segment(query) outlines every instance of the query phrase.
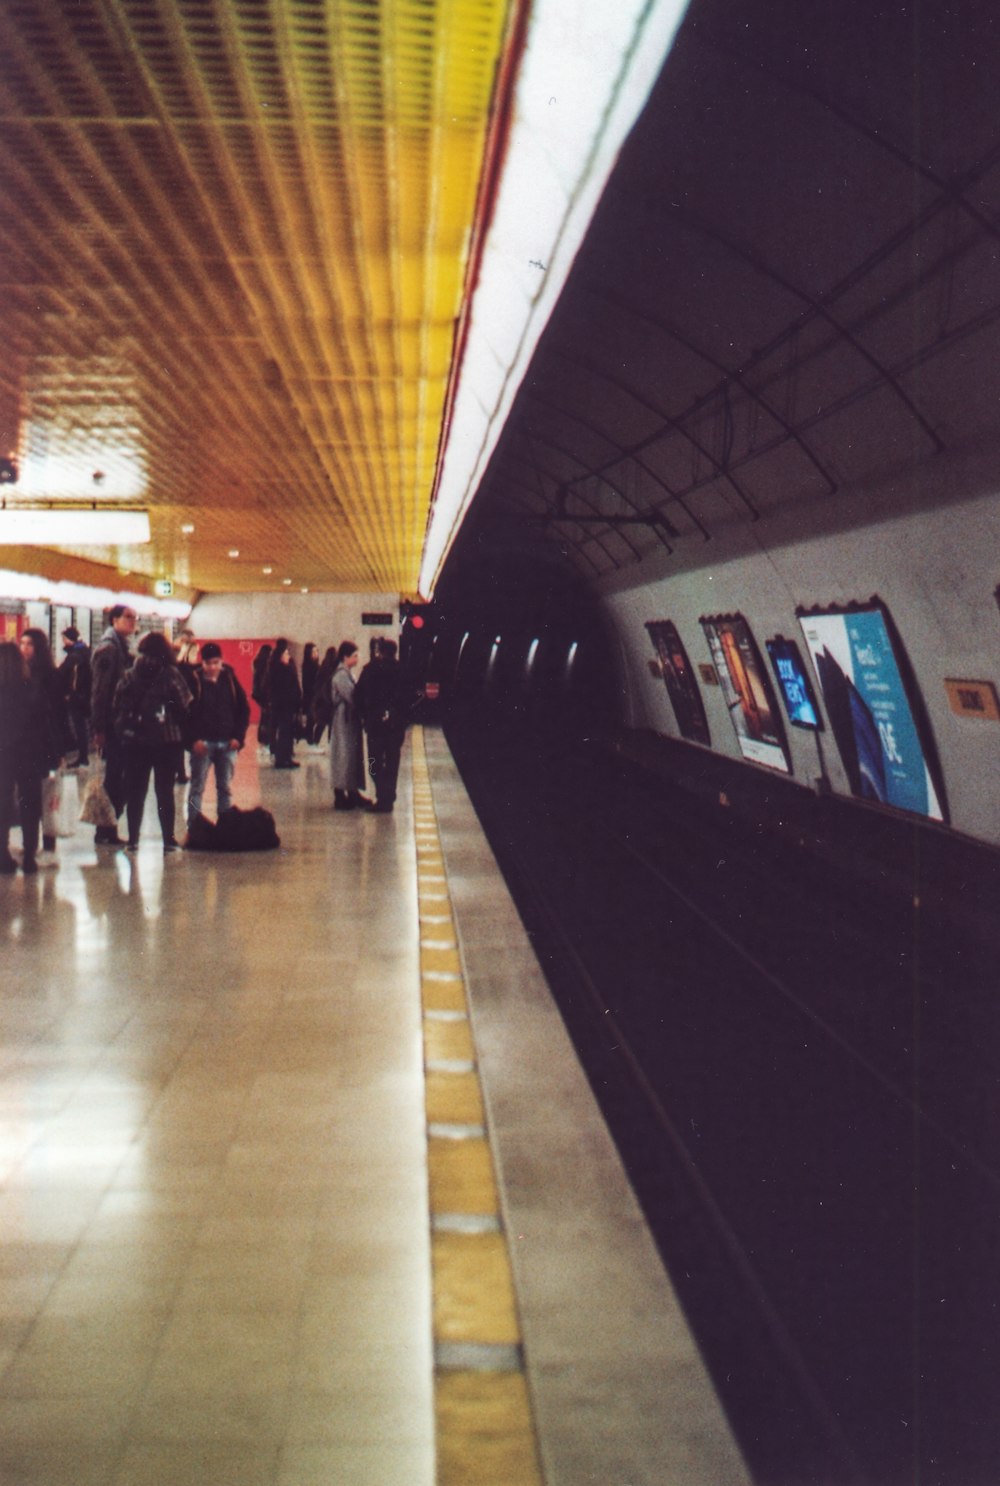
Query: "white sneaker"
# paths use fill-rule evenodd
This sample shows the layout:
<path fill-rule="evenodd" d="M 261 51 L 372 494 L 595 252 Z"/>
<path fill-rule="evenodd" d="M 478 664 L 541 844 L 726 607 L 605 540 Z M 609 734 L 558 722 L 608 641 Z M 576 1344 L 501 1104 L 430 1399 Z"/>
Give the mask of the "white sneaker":
<path fill-rule="evenodd" d="M 36 863 L 39 869 L 58 869 L 60 864 L 59 859 L 55 851 L 51 851 L 43 850 L 36 855 Z"/>

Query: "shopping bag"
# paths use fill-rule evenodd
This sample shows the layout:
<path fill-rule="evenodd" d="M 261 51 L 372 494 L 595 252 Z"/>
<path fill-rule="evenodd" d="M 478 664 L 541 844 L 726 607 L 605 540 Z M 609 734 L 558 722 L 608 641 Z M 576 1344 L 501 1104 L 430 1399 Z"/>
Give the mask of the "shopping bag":
<path fill-rule="evenodd" d="M 79 815 L 79 819 L 85 823 L 91 824 L 99 828 L 113 829 L 117 824 L 117 815 L 113 805 L 105 789 L 99 772 L 95 770 L 89 776 L 85 786 Z"/>
<path fill-rule="evenodd" d="M 42 784 L 42 832 L 45 837 L 68 837 L 76 833 L 80 806 L 78 785 L 75 774 L 60 772 L 44 777 Z"/>

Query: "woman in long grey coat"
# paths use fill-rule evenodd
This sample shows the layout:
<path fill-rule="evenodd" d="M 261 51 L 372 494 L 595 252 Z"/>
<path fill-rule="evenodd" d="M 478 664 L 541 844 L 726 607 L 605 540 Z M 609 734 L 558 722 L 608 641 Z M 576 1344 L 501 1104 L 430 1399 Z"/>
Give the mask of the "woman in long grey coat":
<path fill-rule="evenodd" d="M 355 679 L 353 673 L 359 661 L 358 646 L 350 640 L 341 643 L 337 653 L 337 667 L 330 682 L 333 711 L 331 727 L 330 766 L 331 783 L 334 791 L 334 809 L 346 810 L 369 803 L 361 792 L 365 783 L 362 726 L 354 704 Z"/>

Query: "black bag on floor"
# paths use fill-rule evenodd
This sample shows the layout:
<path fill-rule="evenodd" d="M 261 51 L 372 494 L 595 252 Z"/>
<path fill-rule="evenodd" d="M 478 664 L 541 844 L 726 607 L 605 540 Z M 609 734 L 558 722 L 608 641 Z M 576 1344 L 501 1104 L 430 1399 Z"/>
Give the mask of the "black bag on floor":
<path fill-rule="evenodd" d="M 200 814 L 189 824 L 186 845 L 187 849 L 213 851 L 250 851 L 274 849 L 280 846 L 273 815 L 261 806 L 246 810 L 233 807 L 223 813 L 216 822 Z"/>
<path fill-rule="evenodd" d="M 259 806 L 246 811 L 234 807 L 223 813 L 214 827 L 213 849 L 221 851 L 250 851 L 274 849 L 280 846 L 280 839 L 276 831 L 273 814 Z"/>

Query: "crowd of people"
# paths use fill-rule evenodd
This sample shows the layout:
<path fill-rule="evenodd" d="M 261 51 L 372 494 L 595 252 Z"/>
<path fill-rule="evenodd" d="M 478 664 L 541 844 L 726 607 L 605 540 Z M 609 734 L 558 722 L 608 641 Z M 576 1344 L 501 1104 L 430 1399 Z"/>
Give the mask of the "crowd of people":
<path fill-rule="evenodd" d="M 233 809 L 232 778 L 250 726 L 250 698 L 216 642 L 199 643 L 189 629 L 172 642 L 162 633 L 148 632 L 131 651 L 138 616 L 125 604 L 110 609 L 107 628 L 92 653 L 73 625 L 62 631 L 63 661 L 57 668 L 45 633 L 27 628 L 16 642 L 0 642 L 0 875 L 18 870 L 9 845 L 11 828 L 19 821 L 23 845 L 20 867 L 27 875 L 55 862 L 56 839 L 46 804 L 67 766 L 89 771 L 88 783 L 100 797 L 103 814 L 95 818 L 95 845 L 137 850 L 151 777 L 164 853 L 177 852 L 175 784 L 188 783 L 187 825 L 200 817 L 209 773 L 214 772 L 218 815 Z M 293 749 L 300 740 L 319 748 L 327 736 L 333 809 L 390 813 L 394 807 L 402 744 L 416 697 L 405 679 L 393 640 L 375 639 L 365 667 L 352 639 L 327 649 L 321 661 L 315 643 L 305 645 L 300 676 L 289 641 L 281 636 L 254 657 L 251 696 L 260 709 L 258 744 L 269 749 L 274 769 L 298 769 Z M 365 740 L 374 799 L 366 793 Z M 120 838 L 117 825 L 124 813 L 128 836 Z"/>

